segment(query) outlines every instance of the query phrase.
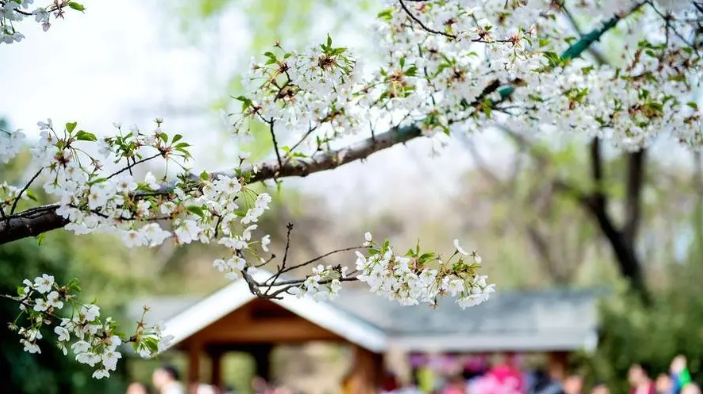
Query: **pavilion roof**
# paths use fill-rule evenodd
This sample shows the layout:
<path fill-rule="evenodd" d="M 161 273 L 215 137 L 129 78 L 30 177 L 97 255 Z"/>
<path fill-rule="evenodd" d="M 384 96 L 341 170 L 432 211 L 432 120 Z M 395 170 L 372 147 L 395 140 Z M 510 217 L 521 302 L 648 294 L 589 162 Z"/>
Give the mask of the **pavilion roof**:
<path fill-rule="evenodd" d="M 271 301 L 305 319 L 353 343 L 375 352 L 392 348 L 416 352 L 543 351 L 568 351 L 594 348 L 597 341 L 597 298 L 605 292 L 597 289 L 532 291 L 528 292 L 497 292 L 488 302 L 464 310 L 449 298 L 443 299 L 435 309 L 422 305 L 406 307 L 371 294 L 368 290 L 344 289 L 335 301 L 317 302 L 310 299 L 287 296 L 282 300 Z M 151 307 L 149 321 L 166 321 L 168 334 L 174 335 L 176 344 L 254 299 L 245 281 L 238 280 L 207 297 L 160 297 L 135 301 L 130 306 L 130 315 L 139 317 L 142 305 L 147 304 Z M 266 279 L 271 275 L 260 271 L 256 280 Z"/>

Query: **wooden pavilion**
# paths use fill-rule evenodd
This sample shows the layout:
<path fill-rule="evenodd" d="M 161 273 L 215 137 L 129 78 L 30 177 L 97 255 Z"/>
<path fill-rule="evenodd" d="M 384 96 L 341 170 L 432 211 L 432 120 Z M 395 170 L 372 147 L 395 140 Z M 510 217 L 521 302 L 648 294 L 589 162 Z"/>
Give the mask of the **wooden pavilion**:
<path fill-rule="evenodd" d="M 332 306 L 328 303 L 320 303 L 308 298 L 287 297 L 283 300 L 267 300 L 258 298 L 251 293 L 246 282 L 240 280 L 201 300 L 190 305 L 169 318 L 166 322 L 166 333 L 174 336 L 172 350 L 179 350 L 188 353 L 187 383 L 191 384 L 202 381 L 200 366 L 203 356 L 209 357 L 211 368 L 210 384 L 223 388 L 223 382 L 221 361 L 224 353 L 233 351 L 249 353 L 255 361 L 256 375 L 268 380 L 270 372 L 270 355 L 274 346 L 283 344 L 287 345 L 318 341 L 346 344 L 353 350 L 353 367 L 347 376 L 346 387 L 349 394 L 375 394 L 383 371 L 383 352 L 386 347 L 387 337 L 382 331 L 361 319 Z M 259 273 L 257 280 L 266 280 L 270 275 Z M 176 309 L 179 302 L 171 303 L 171 309 Z"/>
<path fill-rule="evenodd" d="M 562 290 L 542 292 L 498 294 L 487 303 L 465 310 L 460 309 L 450 299 L 433 309 L 422 306 L 404 307 L 376 296 L 367 291 L 346 289 L 333 302 L 317 302 L 308 298 L 285 297 L 282 301 L 257 299 L 250 291 L 246 282 L 240 279 L 204 299 L 180 298 L 147 300 L 155 314 L 152 319 L 166 321 L 166 333 L 175 336 L 173 349 L 188 353 L 187 379 L 189 383 L 206 381 L 219 387 L 223 385 L 221 361 L 224 353 L 233 351 L 249 353 L 255 361 L 257 376 L 269 378 L 271 349 L 278 345 L 301 344 L 313 341 L 323 341 L 347 345 L 352 349 L 353 359 L 344 383 L 344 394 L 376 394 L 384 371 L 384 355 L 401 353 L 407 356 L 414 354 L 467 354 L 513 352 L 547 354 L 550 373 L 557 379 L 566 372 L 568 354 L 572 351 L 593 348 L 597 340 L 596 299 L 600 292 L 591 290 Z M 201 368 L 202 358 L 210 358 L 210 377 L 204 377 Z M 132 305 L 134 314 L 145 304 L 143 300 Z M 256 280 L 265 280 L 271 275 L 260 271 Z"/>

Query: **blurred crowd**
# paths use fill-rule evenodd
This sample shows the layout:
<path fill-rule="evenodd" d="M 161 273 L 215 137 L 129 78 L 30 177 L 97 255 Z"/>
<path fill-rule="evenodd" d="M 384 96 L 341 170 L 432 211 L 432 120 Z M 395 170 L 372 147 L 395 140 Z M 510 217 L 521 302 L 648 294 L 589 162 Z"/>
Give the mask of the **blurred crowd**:
<path fill-rule="evenodd" d="M 484 363 L 482 368 L 480 362 L 465 365 L 461 373 L 437 374 L 438 368 L 429 368 L 425 366 L 415 369 L 413 385 L 399 386 L 391 374 L 387 377 L 383 388 L 384 394 L 608 394 L 619 391 L 610 387 L 604 382 L 595 382 L 586 387 L 584 376 L 575 372 L 563 374 L 557 377 L 542 369 L 529 370 L 521 367 L 514 356 L 509 356 L 489 367 Z M 647 363 L 638 363 L 631 366 L 628 371 L 629 394 L 701 394 L 700 387 L 692 381 L 685 356 L 677 356 L 672 361 L 667 371 L 654 371 Z"/>
<path fill-rule="evenodd" d="M 158 368 L 153 372 L 151 386 L 153 390 L 146 384 L 141 382 L 133 382 L 128 386 L 126 394 L 236 394 L 235 390 L 230 386 L 221 389 L 213 385 L 202 383 L 197 383 L 187 387 L 181 381 L 180 375 L 178 371 L 174 366 L 169 365 L 165 365 Z M 252 381 L 252 390 L 253 394 L 297 394 L 285 386 L 268 382 L 260 377 L 254 377 Z"/>
<path fill-rule="evenodd" d="M 595 382 L 587 386 L 585 377 L 578 373 L 567 373 L 557 377 L 543 369 L 524 369 L 514 356 L 509 356 L 490 366 L 475 359 L 471 362 L 465 363 L 460 373 L 454 369 L 449 372 L 431 365 L 414 366 L 412 383 L 403 385 L 393 374 L 387 373 L 378 394 L 610 394 L 621 390 L 614 390 L 604 382 Z M 685 357 L 677 356 L 672 361 L 667 371 L 654 371 L 647 363 L 638 363 L 631 366 L 628 371 L 629 394 L 702 394 L 699 386 L 693 382 Z M 162 366 L 153 372 L 151 385 L 153 390 L 143 383 L 135 382 L 128 387 L 127 394 L 236 394 L 232 388 L 221 389 L 209 384 L 197 384 L 187 387 L 181 383 L 177 369 L 171 366 Z M 252 394 L 299 394 L 284 385 L 269 382 L 256 376 L 252 381 Z M 348 394 L 343 383 L 342 394 Z"/>

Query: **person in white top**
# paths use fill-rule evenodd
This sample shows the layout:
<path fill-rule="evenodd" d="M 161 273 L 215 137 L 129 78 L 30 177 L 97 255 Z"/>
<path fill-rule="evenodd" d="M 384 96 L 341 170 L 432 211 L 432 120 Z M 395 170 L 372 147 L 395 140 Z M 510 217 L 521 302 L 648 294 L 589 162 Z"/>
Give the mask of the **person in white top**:
<path fill-rule="evenodd" d="M 171 365 L 166 365 L 155 370 L 152 376 L 152 382 L 159 394 L 186 394 L 184 387 L 179 381 L 179 375 L 177 369 Z"/>

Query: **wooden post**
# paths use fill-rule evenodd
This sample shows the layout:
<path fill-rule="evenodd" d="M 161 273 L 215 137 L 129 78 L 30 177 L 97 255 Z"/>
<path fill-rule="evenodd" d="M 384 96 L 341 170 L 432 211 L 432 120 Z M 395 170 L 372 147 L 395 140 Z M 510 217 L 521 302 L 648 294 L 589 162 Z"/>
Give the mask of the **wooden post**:
<path fill-rule="evenodd" d="M 562 382 L 566 376 L 568 364 L 568 352 L 562 351 L 556 351 L 548 353 L 548 369 L 550 378 L 557 381 Z"/>
<path fill-rule="evenodd" d="M 381 373 L 383 372 L 383 366 L 382 357 L 358 346 L 354 346 L 354 350 L 353 363 L 351 369 L 344 379 L 343 386 L 343 394 L 377 394 L 379 385 Z"/>
<path fill-rule="evenodd" d="M 271 367 L 270 356 L 273 349 L 273 346 L 269 344 L 265 344 L 261 345 L 255 345 L 250 348 L 249 352 L 254 359 L 255 363 L 255 371 L 256 375 L 262 378 L 268 382 L 271 377 Z"/>
<path fill-rule="evenodd" d="M 212 365 L 211 372 L 211 376 L 210 383 L 222 391 L 224 387 L 222 376 L 222 359 L 224 354 L 225 353 L 219 350 L 214 351 L 210 352 L 211 363 Z"/>
<path fill-rule="evenodd" d="M 187 380 L 186 384 L 189 389 L 195 385 L 200 382 L 200 356 L 202 349 L 202 345 L 196 341 L 192 341 L 188 347 L 188 369 Z"/>

